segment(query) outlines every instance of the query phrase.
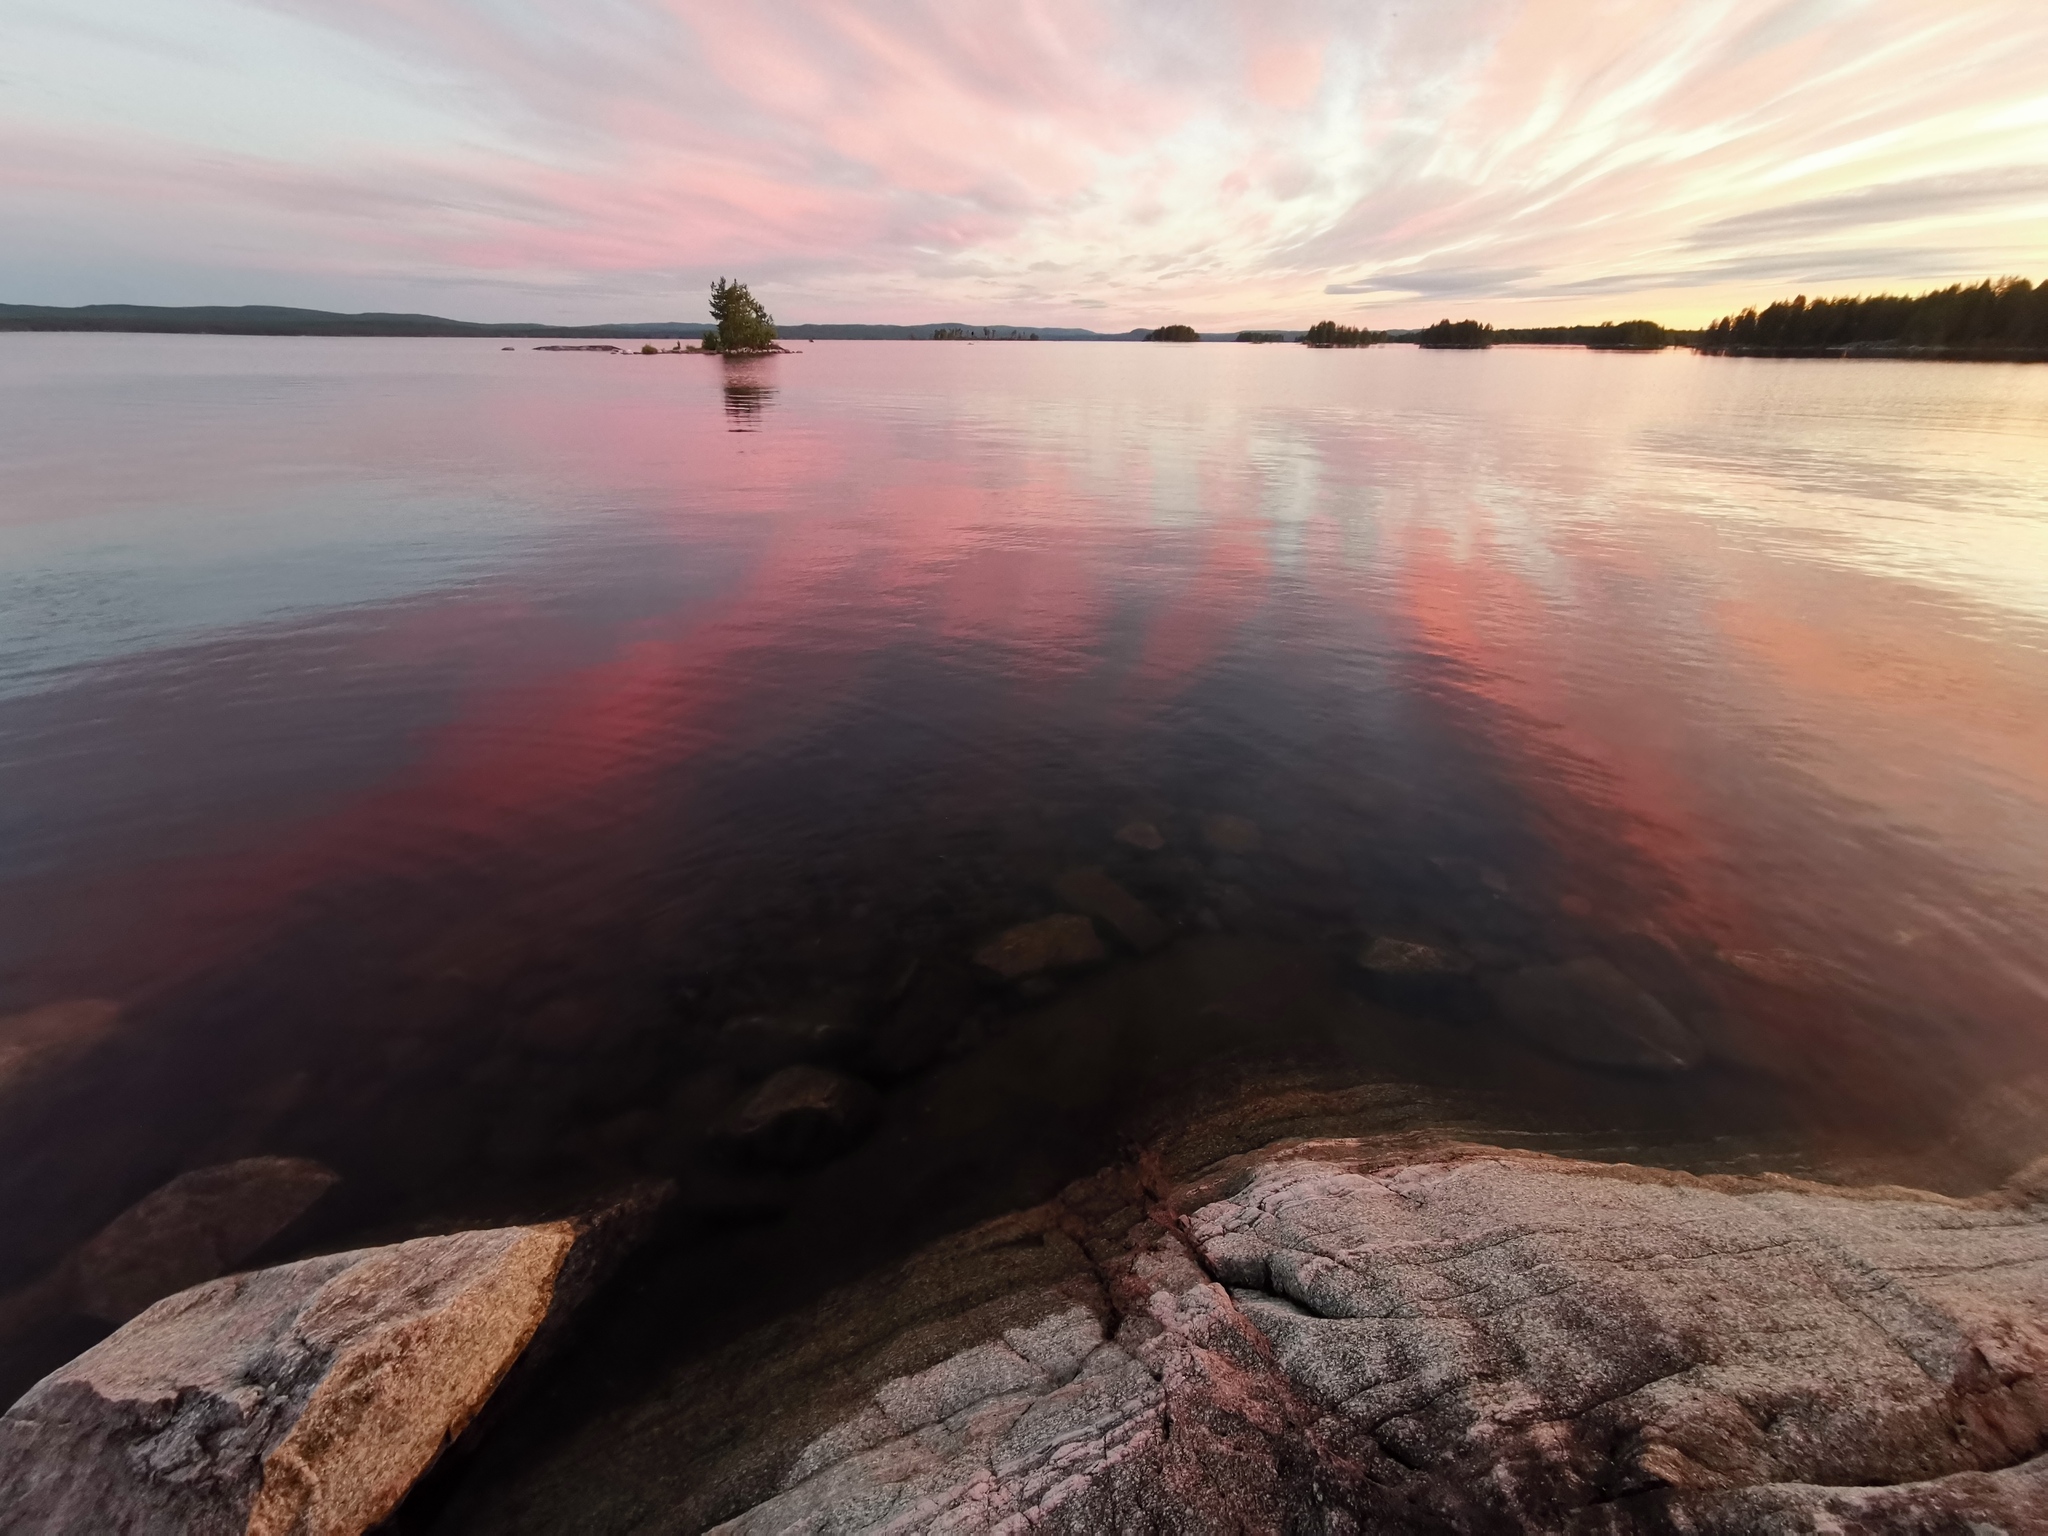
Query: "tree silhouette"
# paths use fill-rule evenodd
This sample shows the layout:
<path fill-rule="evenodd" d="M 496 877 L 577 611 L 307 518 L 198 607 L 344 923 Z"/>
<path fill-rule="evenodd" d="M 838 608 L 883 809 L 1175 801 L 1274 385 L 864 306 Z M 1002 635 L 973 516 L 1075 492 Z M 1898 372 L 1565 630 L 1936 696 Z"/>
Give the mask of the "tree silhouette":
<path fill-rule="evenodd" d="M 712 285 L 710 307 L 716 333 L 705 338 L 707 349 L 728 353 L 768 350 L 776 345 L 776 333 L 772 318 L 744 284 L 721 277 Z"/>
<path fill-rule="evenodd" d="M 1317 348 L 1370 346 L 1384 339 L 1380 334 L 1363 328 L 1344 326 L 1325 319 L 1310 327 L 1303 337 L 1304 344 Z"/>
<path fill-rule="evenodd" d="M 2007 278 L 1966 287 L 1958 285 L 1914 296 L 1886 295 L 1809 301 L 1804 295 L 1716 320 L 1701 334 L 1700 349 L 1715 352 L 1811 352 L 1917 348 L 1966 353 L 2038 352 L 2048 350 L 2048 283 L 2037 287 L 2024 278 Z"/>
<path fill-rule="evenodd" d="M 1421 347 L 1436 349 L 1474 349 L 1490 347 L 1493 342 L 1493 327 L 1474 320 L 1465 320 L 1454 322 L 1444 319 L 1426 328 L 1417 335 L 1416 344 Z"/>

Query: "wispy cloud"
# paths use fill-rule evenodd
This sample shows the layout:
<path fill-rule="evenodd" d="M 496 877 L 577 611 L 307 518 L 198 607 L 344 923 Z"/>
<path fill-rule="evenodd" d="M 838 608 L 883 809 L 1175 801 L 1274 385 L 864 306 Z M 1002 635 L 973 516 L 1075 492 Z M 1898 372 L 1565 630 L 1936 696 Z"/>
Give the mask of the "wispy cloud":
<path fill-rule="evenodd" d="M 1400 324 L 1467 301 L 1495 316 L 1691 316 L 1774 294 L 1745 284 L 1926 283 L 2041 266 L 2048 244 L 2048 9 L 2024 0 L 1197 0 L 1170 7 L 1128 0 L 435 0 L 0 0 L 8 57 L 0 66 L 0 284 L 10 299 L 281 300 L 585 319 L 694 313 L 710 275 L 743 271 L 785 318 L 1191 321 L 1201 324 L 1302 323 L 1329 313 Z"/>
<path fill-rule="evenodd" d="M 1952 223 L 1971 216 L 2021 214 L 2048 215 L 2048 166 L 2026 165 L 1923 177 L 1865 187 L 1845 194 L 1794 201 L 1732 215 L 1701 226 L 1688 237 L 1688 245 L 1704 248 L 1752 245 L 1760 240 L 1821 238 L 1829 239 L 1877 227 L 1907 223 Z"/>
<path fill-rule="evenodd" d="M 1540 278 L 1542 269 L 1534 267 L 1506 268 L 1470 268 L 1450 267 L 1403 273 L 1389 273 L 1375 279 L 1325 285 L 1324 292 L 1331 295 L 1400 295 L 1476 297 L 1512 294 L 1520 284 Z"/>

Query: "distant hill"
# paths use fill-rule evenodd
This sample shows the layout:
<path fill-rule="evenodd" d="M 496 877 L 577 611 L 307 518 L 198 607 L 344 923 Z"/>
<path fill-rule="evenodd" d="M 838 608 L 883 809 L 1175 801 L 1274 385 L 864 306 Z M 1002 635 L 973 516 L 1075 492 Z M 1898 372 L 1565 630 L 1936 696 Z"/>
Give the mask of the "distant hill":
<path fill-rule="evenodd" d="M 75 308 L 0 304 L 0 330 L 81 331 L 271 335 L 667 338 L 695 338 L 709 328 L 704 323 L 666 322 L 567 327 L 515 323 L 497 324 L 462 322 L 430 315 L 385 313 L 348 314 L 318 310 L 268 306 L 163 307 L 128 305 L 90 305 Z"/>
<path fill-rule="evenodd" d="M 0 304 L 0 330 L 250 335 L 471 337 L 649 340 L 702 337 L 710 325 L 698 322 L 639 322 L 578 326 L 464 322 L 431 315 L 375 312 L 353 314 L 277 306 L 218 306 L 172 307 L 108 304 L 68 307 Z M 1044 340 L 1133 340 L 1143 338 L 1144 329 L 1112 334 L 1068 327 L 969 326 L 956 321 L 921 325 L 777 324 L 783 339 L 810 340 L 867 339 L 929 339 L 942 330 L 967 340 L 1012 340 L 1035 335 Z"/>
<path fill-rule="evenodd" d="M 777 322 L 778 336 L 785 339 L 822 340 L 934 340 L 937 333 L 947 333 L 943 339 L 972 340 L 1021 340 L 1035 336 L 1043 340 L 1122 340 L 1131 338 L 1079 328 L 1015 326 L 974 326 L 959 322 L 913 325 L 844 324 L 784 324 Z"/>

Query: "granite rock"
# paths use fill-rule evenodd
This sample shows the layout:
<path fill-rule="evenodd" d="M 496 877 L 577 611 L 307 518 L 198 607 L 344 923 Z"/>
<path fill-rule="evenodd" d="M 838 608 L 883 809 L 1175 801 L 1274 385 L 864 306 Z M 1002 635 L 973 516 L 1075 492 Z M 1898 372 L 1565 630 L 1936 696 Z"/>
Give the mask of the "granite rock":
<path fill-rule="evenodd" d="M 1045 1228 L 1081 1240 L 1096 1299 L 1050 1286 L 1035 1316 L 956 1342 L 942 1359 L 877 1383 L 838 1420 L 788 1443 L 772 1488 L 719 1529 L 736 1532 L 1216 1530 L 1637 1533 L 2048 1530 L 2048 1213 L 2034 1179 L 1974 1202 L 1897 1189 L 1844 1189 L 1779 1178 L 1714 1178 L 1468 1147 L 1393 1163 L 1371 1143 L 1319 1143 L 1237 1159 L 1174 1191 L 1143 1182 L 1118 1215 L 1072 1201 L 1043 1213 Z"/>
<path fill-rule="evenodd" d="M 665 1192 L 650 1186 L 592 1217 L 445 1235 L 320 1257 L 209 1282 L 166 1298 L 33 1387 L 0 1420 L 0 1502 L 10 1530 L 46 1536 L 246 1532 L 253 1536 L 355 1536 L 387 1518 L 423 1472 L 477 1415 L 524 1353 L 561 1333 L 567 1317 L 649 1227 Z"/>
<path fill-rule="evenodd" d="M 17 1529 L 44 1532 L 361 1532 L 389 1515 L 415 1480 L 482 1406 L 546 1315 L 553 1279 L 573 1240 L 565 1226 L 466 1233 L 316 1259 L 213 1282 L 164 1300 L 32 1389 L 0 1421 L 0 1491 Z"/>

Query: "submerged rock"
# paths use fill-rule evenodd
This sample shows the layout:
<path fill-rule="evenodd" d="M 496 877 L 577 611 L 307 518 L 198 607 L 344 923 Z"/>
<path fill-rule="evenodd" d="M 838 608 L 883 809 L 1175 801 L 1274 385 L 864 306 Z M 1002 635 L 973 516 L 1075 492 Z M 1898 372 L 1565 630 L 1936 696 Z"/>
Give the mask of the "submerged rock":
<path fill-rule="evenodd" d="M 1053 915 L 1013 927 L 975 953 L 975 963 L 1005 980 L 1016 980 L 1044 972 L 1090 964 L 1106 958 L 1107 952 L 1088 917 L 1069 913 Z"/>
<path fill-rule="evenodd" d="M 1368 941 L 1355 958 L 1370 994 L 1395 1007 L 1448 1012 L 1461 1016 L 1476 1010 L 1479 999 L 1473 961 L 1460 951 L 1382 934 Z"/>
<path fill-rule="evenodd" d="M 76 1310 L 107 1322 L 124 1322 L 161 1298 L 231 1271 L 300 1216 L 340 1180 L 338 1175 L 316 1161 L 267 1155 L 180 1174 L 120 1214 L 80 1249 L 71 1263 Z"/>
<path fill-rule="evenodd" d="M 1242 855 L 1258 851 L 1264 842 L 1261 831 L 1256 823 L 1242 816 L 1219 814 L 1204 818 L 1202 825 L 1203 837 L 1210 847 L 1218 852 L 1231 855 Z"/>
<path fill-rule="evenodd" d="M 118 1004 L 102 999 L 83 999 L 49 1004 L 0 1018 L 0 1116 L 29 1101 L 35 1090 L 52 1075 L 76 1063 L 115 1032 L 122 1014 Z"/>
<path fill-rule="evenodd" d="M 848 1006 L 839 998 L 819 998 L 784 1011 L 737 1016 L 721 1026 L 711 1044 L 714 1056 L 745 1074 L 762 1074 L 800 1063 L 820 1063 L 842 1059 L 857 1046 L 858 1037 Z"/>
<path fill-rule="evenodd" d="M 572 1062 L 612 1048 L 620 1036 L 622 1023 L 613 1004 L 600 996 L 566 995 L 549 999 L 517 1022 L 514 1033 L 520 1044 L 537 1054 L 561 1058 Z"/>
<path fill-rule="evenodd" d="M 1151 909 L 1098 867 L 1083 867 L 1066 870 L 1054 884 L 1059 897 L 1087 915 L 1101 920 L 1129 945 L 1142 953 L 1161 947 L 1171 936 L 1171 929 Z"/>
<path fill-rule="evenodd" d="M 1455 951 L 1389 936 L 1380 936 L 1369 941 L 1359 952 L 1357 960 L 1360 967 L 1376 976 L 1390 978 L 1437 978 L 1470 974 L 1473 968 L 1470 960 Z"/>
<path fill-rule="evenodd" d="M 787 1068 L 769 1078 L 729 1117 L 722 1138 L 746 1156 L 781 1167 L 802 1167 L 827 1160 L 854 1143 L 871 1127 L 880 1102 L 877 1093 L 865 1083 L 829 1069 L 802 1065 Z"/>
<path fill-rule="evenodd" d="M 322 1257 L 214 1281 L 164 1299 L 34 1387 L 0 1419 L 0 1500 L 9 1529 L 63 1536 L 247 1531 L 268 1536 L 355 1536 L 387 1518 L 419 1476 L 478 1413 L 524 1352 L 553 1333 L 647 1226 L 661 1199 L 643 1190 L 595 1218 L 459 1233 Z"/>
<path fill-rule="evenodd" d="M 941 1059 L 960 1037 L 979 1000 L 974 979 L 963 971 L 923 969 L 913 980 L 903 996 L 874 1032 L 862 1056 L 868 1068 L 883 1081 L 895 1081 L 918 1073 Z"/>
<path fill-rule="evenodd" d="M 1682 1071 L 1698 1067 L 1705 1058 L 1705 1047 L 1695 1032 L 1608 961 L 1588 957 L 1561 964 L 1526 968 L 1494 983 L 1493 996 L 1503 1016 L 1514 1029 L 1557 1054 L 1586 1065 L 1656 1072 Z"/>
<path fill-rule="evenodd" d="M 2048 1456 L 2048 1209 L 2019 1194 L 1969 1203 L 1907 1190 L 1842 1190 L 1779 1178 L 1712 1178 L 1466 1147 L 1391 1165 L 1371 1144 L 1318 1143 L 1313 1158 L 1280 1149 L 1222 1167 L 1176 1196 L 1133 1181 L 1120 1210 L 1097 1186 L 1040 1213 L 1045 1244 L 1070 1243 L 1072 1277 L 997 1306 L 964 1268 L 952 1278 L 964 1308 L 942 1357 L 867 1385 L 834 1422 L 804 1415 L 796 1402 L 826 1386 L 845 1301 L 826 1302 L 817 1322 L 733 1355 L 780 1381 L 796 1433 L 748 1460 L 761 1493 L 720 1531 L 1197 1530 L 1691 1532 L 2040 1529 Z M 912 1270 L 893 1283 L 919 1285 L 921 1319 L 933 1318 L 934 1278 Z M 1004 1252 L 1029 1238 L 1009 1217 Z"/>
<path fill-rule="evenodd" d="M 233 1270 L 307 1211 L 339 1178 L 319 1163 L 297 1158 L 261 1157 L 182 1173 L 123 1212 L 43 1277 L 0 1298 L 0 1345 L 21 1352 L 21 1367 L 35 1375 L 70 1352 L 58 1341 L 71 1337 L 71 1349 L 98 1335 L 86 1319 L 103 1324 L 124 1322 L 161 1298 Z"/>
<path fill-rule="evenodd" d="M 1157 852 L 1165 847 L 1165 838 L 1156 825 L 1148 821 L 1135 820 L 1125 824 L 1114 833 L 1115 840 L 1142 851 Z"/>

